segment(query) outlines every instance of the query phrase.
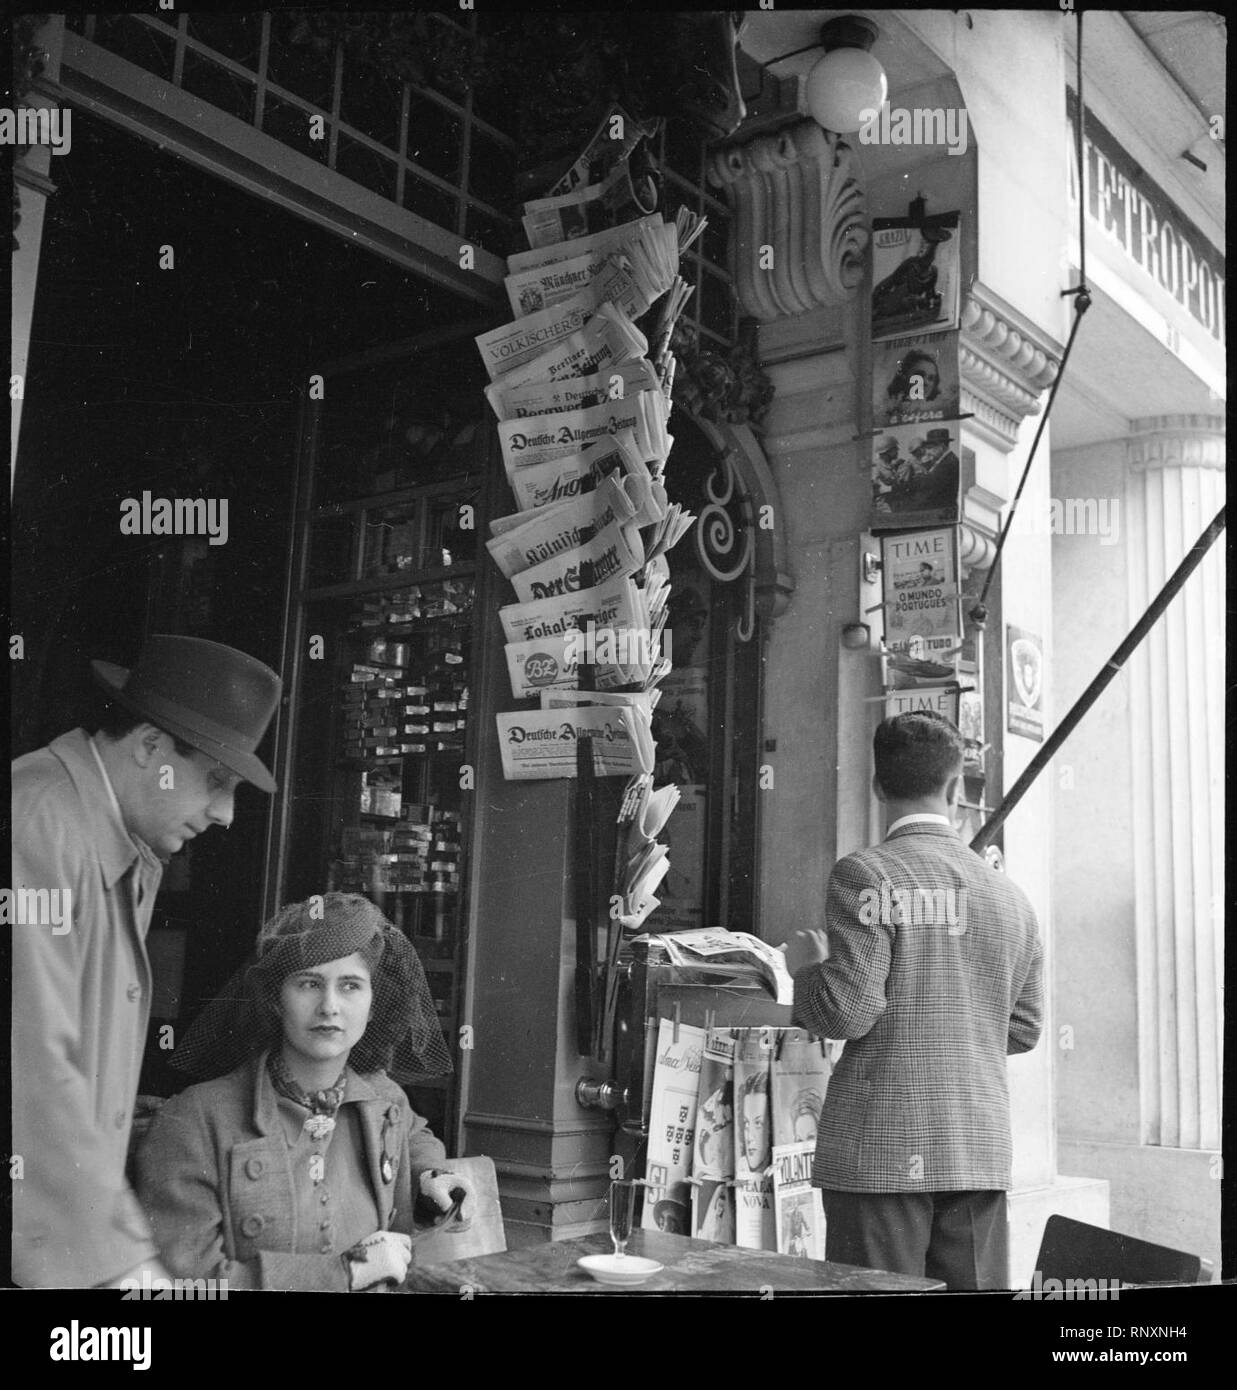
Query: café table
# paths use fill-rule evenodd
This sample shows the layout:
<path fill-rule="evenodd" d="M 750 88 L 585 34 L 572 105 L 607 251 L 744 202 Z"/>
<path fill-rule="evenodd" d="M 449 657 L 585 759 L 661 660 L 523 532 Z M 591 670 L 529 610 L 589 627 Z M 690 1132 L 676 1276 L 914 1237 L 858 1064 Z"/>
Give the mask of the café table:
<path fill-rule="evenodd" d="M 576 1263 L 584 1255 L 613 1253 L 612 1241 L 605 1232 L 444 1263 L 409 1267 L 404 1292 L 447 1293 L 587 1294 L 745 1292 L 848 1294 L 876 1292 L 902 1294 L 943 1291 L 946 1285 L 941 1281 L 748 1249 L 656 1231 L 633 1231 L 627 1253 L 652 1258 L 665 1266 L 663 1270 L 638 1286 L 601 1285 Z"/>

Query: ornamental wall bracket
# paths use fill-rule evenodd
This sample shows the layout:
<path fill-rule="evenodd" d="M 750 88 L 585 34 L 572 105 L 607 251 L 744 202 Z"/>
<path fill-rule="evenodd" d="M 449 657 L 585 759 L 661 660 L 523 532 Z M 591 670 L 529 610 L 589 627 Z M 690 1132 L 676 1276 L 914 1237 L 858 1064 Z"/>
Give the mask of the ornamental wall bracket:
<path fill-rule="evenodd" d="M 779 490 L 758 440 L 748 425 L 714 422 L 693 414 L 691 418 L 716 453 L 717 463 L 705 486 L 707 500 L 694 529 L 696 552 L 703 566 L 716 582 L 744 584 L 746 603 L 735 633 L 740 641 L 749 642 L 755 634 L 757 618 L 769 623 L 785 612 L 796 584 L 787 567 L 786 527 Z"/>
<path fill-rule="evenodd" d="M 1057 342 L 979 282 L 973 285 L 962 304 L 960 346 L 961 410 L 970 415 L 969 429 L 1008 453 L 1014 446 L 1021 421 L 1028 415 L 1040 413 L 1043 393 L 1052 385 L 1060 366 L 1062 348 Z"/>
<path fill-rule="evenodd" d="M 812 119 L 798 119 L 780 129 L 721 146 L 709 160 L 708 180 L 723 190 L 733 212 L 728 255 L 736 293 L 744 312 L 763 323 L 851 300 L 862 282 L 870 237 L 864 192 L 854 151 L 844 138 L 825 131 Z"/>

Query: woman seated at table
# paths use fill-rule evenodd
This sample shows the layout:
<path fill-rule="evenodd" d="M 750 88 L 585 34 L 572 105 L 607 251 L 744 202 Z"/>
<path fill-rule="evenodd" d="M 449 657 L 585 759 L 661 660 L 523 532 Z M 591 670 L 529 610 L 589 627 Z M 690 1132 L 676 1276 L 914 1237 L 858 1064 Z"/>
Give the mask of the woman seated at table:
<path fill-rule="evenodd" d="M 429 1220 L 452 1206 L 452 1190 L 466 1193 L 460 1219 L 470 1221 L 474 1196 L 466 1177 L 448 1172 L 443 1145 L 412 1110 L 399 1084 L 452 1070 L 421 963 L 408 940 L 361 895 L 332 893 L 284 908 L 261 929 L 252 960 L 193 1024 L 170 1060 L 189 1075 L 216 1078 L 191 1087 L 163 1105 L 137 1155 L 138 1193 L 172 1276 L 227 1279 L 229 1288 L 356 1291 L 405 1278 L 415 1219 Z"/>

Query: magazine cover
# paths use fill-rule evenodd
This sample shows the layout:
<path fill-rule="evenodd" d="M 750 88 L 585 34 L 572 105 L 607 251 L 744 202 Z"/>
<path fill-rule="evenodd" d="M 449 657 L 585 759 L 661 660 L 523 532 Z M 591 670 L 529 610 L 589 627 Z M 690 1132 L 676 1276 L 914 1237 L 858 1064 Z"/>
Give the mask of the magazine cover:
<path fill-rule="evenodd" d="M 688 1236 L 691 1225 L 690 1171 L 694 1142 L 699 1083 L 706 1030 L 662 1018 L 659 1024 L 650 1116 L 642 1227 Z"/>
<path fill-rule="evenodd" d="M 692 1237 L 725 1244 L 735 1244 L 734 1189 L 729 1179 L 707 1179 L 692 1184 Z"/>
<path fill-rule="evenodd" d="M 825 1259 L 825 1218 L 821 1191 L 811 1186 L 811 1170 L 815 1144 L 813 1140 L 774 1146 L 773 1151 L 773 1185 L 778 1252 L 790 1256 L 821 1260 Z"/>
<path fill-rule="evenodd" d="M 960 646 L 962 630 L 958 581 L 957 529 L 950 527 L 927 531 L 881 537 L 882 569 L 886 645 L 895 652 L 908 650 L 913 639 L 949 639 L 945 646 Z"/>
<path fill-rule="evenodd" d="M 786 1028 L 779 1031 L 771 1063 L 772 1115 L 772 1138 L 775 1145 L 798 1143 L 815 1143 L 817 1127 L 832 1070 L 825 1043 L 799 1028 Z"/>
<path fill-rule="evenodd" d="M 951 330 L 886 340 L 872 345 L 873 424 L 877 426 L 954 418 L 960 414 L 959 358 L 959 332 Z"/>
<path fill-rule="evenodd" d="M 957 725 L 959 709 L 959 690 L 957 686 L 947 687 L 928 687 L 887 691 L 885 697 L 885 711 L 887 719 L 901 714 L 926 710 L 938 713 Z"/>
<path fill-rule="evenodd" d="M 735 1174 L 733 1075 L 734 1071 L 735 1029 L 714 1027 L 708 1030 L 704 1046 L 699 1081 L 698 1104 L 693 1162 L 693 1176 L 703 1179 L 731 1177 Z"/>
<path fill-rule="evenodd" d="M 960 466 L 957 452 L 958 432 L 956 424 L 934 425 L 890 425 L 873 437 L 871 461 L 873 530 L 918 529 L 957 525 L 960 518 Z"/>
<path fill-rule="evenodd" d="M 772 1177 L 769 1171 L 772 1158 L 770 1120 L 770 1067 L 777 1030 L 772 1028 L 751 1028 L 737 1031 L 735 1052 L 734 1099 L 736 1245 L 746 1248 L 776 1250 L 776 1234 L 773 1203 Z"/>
<path fill-rule="evenodd" d="M 914 220 L 908 218 L 874 219 L 873 228 L 872 341 L 928 330 L 959 328 L 960 299 L 960 213 L 952 212 Z"/>

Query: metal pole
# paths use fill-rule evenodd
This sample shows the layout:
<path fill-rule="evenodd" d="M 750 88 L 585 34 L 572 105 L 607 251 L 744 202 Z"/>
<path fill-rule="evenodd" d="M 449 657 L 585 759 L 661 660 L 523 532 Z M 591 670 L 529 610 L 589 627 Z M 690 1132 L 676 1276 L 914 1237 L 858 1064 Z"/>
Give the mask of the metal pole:
<path fill-rule="evenodd" d="M 1045 767 L 1137 647 L 1202 560 L 1225 526 L 1225 508 L 1221 508 L 1212 522 L 1184 558 L 1145 613 L 1077 701 L 1066 717 L 1041 748 L 1007 794 L 994 814 L 969 844 L 972 849 L 981 853 Z"/>

